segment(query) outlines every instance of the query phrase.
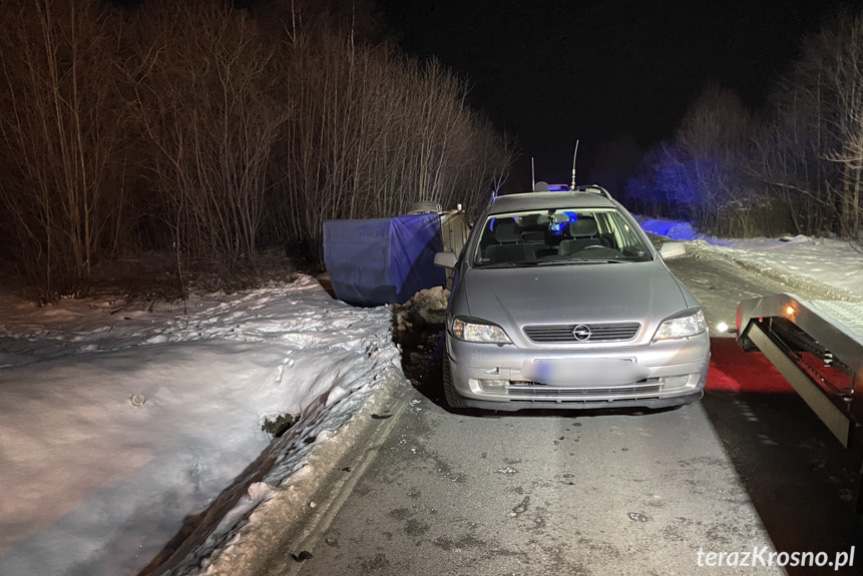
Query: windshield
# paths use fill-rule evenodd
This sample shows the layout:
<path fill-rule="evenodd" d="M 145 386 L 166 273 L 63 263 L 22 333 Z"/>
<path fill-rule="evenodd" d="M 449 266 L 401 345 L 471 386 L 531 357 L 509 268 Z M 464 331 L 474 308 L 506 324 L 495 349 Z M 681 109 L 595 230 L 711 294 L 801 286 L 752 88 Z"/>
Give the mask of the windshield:
<path fill-rule="evenodd" d="M 617 209 L 574 209 L 558 208 L 516 212 L 490 216 L 484 223 L 474 259 L 475 266 L 519 266 L 611 262 L 645 261 L 651 259 L 650 252 L 627 219 Z"/>

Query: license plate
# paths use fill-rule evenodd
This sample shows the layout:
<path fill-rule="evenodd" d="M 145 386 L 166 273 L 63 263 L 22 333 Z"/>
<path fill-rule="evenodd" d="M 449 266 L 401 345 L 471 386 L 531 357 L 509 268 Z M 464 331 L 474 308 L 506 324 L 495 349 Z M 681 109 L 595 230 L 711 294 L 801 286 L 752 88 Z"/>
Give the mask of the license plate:
<path fill-rule="evenodd" d="M 630 359 L 575 359 L 564 360 L 525 362 L 522 368 L 522 373 L 525 378 L 537 382 L 550 385 L 566 385 L 609 386 L 631 384 L 647 377 L 648 370 Z"/>

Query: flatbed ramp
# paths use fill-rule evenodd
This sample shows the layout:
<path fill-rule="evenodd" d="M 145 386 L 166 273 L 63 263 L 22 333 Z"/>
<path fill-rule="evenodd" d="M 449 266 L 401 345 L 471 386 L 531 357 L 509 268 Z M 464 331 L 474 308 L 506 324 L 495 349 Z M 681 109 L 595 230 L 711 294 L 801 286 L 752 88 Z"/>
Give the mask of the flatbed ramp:
<path fill-rule="evenodd" d="M 863 386 L 863 303 L 831 300 L 805 300 L 792 294 L 774 294 L 740 302 L 737 309 L 736 328 L 738 343 L 747 351 L 758 349 L 767 357 L 843 445 L 857 456 L 863 455 L 863 440 L 861 436 L 863 417 L 863 401 L 860 397 Z M 861 468 L 861 480 L 858 488 L 857 511 L 863 514 L 863 468 Z"/>

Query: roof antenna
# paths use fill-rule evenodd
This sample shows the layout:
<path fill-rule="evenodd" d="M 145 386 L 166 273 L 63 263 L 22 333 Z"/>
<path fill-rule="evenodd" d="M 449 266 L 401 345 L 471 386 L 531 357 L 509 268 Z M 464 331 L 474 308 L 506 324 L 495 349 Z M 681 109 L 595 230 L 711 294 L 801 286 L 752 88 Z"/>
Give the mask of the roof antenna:
<path fill-rule="evenodd" d="M 574 153 L 572 171 L 572 176 L 571 189 L 575 189 L 576 185 L 576 161 L 578 148 L 579 144 L 579 140 L 577 139 Z"/>
<path fill-rule="evenodd" d="M 531 160 L 531 167 L 532 181 L 532 185 L 531 190 L 534 191 L 536 183 L 535 178 L 534 157 L 532 157 Z"/>

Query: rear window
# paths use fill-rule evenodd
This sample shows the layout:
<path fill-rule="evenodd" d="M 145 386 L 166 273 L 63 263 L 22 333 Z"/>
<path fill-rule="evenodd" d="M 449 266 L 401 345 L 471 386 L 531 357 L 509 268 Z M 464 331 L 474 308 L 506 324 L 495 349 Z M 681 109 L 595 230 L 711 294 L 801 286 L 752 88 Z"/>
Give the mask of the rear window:
<path fill-rule="evenodd" d="M 610 208 L 596 209 L 576 209 L 558 208 L 498 214 L 490 217 L 484 222 L 474 258 L 474 266 L 526 266 L 546 263 L 551 264 L 643 261 L 651 259 L 650 253 L 633 226 L 618 210 Z"/>

